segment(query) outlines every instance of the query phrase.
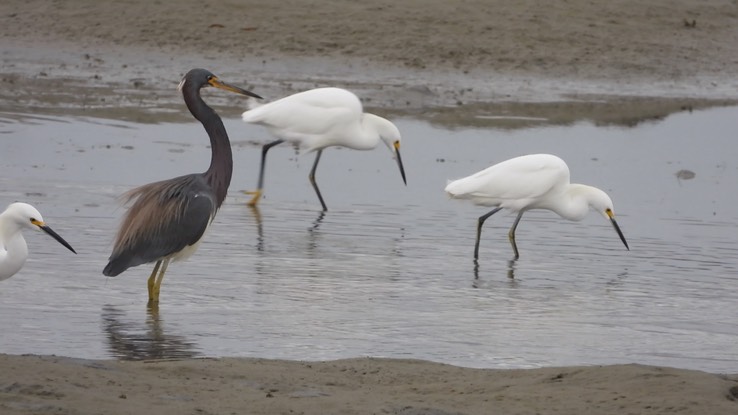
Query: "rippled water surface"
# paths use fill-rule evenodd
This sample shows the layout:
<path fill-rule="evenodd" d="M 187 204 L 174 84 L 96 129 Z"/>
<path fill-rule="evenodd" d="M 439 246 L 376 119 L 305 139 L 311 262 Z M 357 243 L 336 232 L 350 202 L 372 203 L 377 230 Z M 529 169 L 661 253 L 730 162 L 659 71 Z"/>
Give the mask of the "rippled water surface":
<path fill-rule="evenodd" d="M 146 286 L 151 265 L 136 267 L 113 279 L 101 275 L 123 210 L 115 197 L 136 185 L 206 169 L 210 157 L 207 139 L 199 124 L 139 124 L 97 119 L 39 117 L 21 114 L 0 114 L 0 205 L 20 200 L 36 205 L 50 225 L 78 250 L 76 257 L 42 233 L 26 233 L 32 255 L 21 272 L 0 284 L 0 353 L 54 354 L 77 357 L 139 359 L 196 356 L 238 356 L 315 360 L 365 356 L 425 359 L 465 366 L 498 368 L 631 362 L 738 373 L 738 140 L 738 108 L 721 108 L 680 114 L 626 128 L 585 123 L 515 130 L 444 128 L 408 119 L 396 121 L 404 136 L 402 152 L 409 181 L 406 188 L 388 151 L 382 147 L 370 152 L 326 149 L 317 176 L 330 211 L 323 213 L 306 177 L 314 156 L 298 154 L 288 145 L 270 151 L 264 198 L 258 210 L 248 208 L 243 190 L 255 186 L 260 149 L 251 142 L 268 140 L 265 130 L 226 119 L 234 148 L 235 172 L 230 194 L 197 253 L 186 262 L 171 264 L 163 284 L 159 310 L 147 310 Z M 580 223 L 566 221 L 547 211 L 527 212 L 516 233 L 521 259 L 512 265 L 507 232 L 515 216 L 497 213 L 485 223 L 478 268 L 472 260 L 476 220 L 486 209 L 446 198 L 443 189 L 447 179 L 462 177 L 510 157 L 535 152 L 556 153 L 569 163 L 573 180 L 608 190 L 631 251 L 626 251 L 610 225 L 594 213 Z"/>

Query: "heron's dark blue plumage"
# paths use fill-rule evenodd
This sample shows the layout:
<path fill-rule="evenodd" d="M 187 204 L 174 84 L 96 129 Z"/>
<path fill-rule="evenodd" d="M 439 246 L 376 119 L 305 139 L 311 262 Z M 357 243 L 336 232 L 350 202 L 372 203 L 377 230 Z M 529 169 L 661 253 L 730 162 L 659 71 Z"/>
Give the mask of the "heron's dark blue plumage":
<path fill-rule="evenodd" d="M 200 90 L 204 87 L 211 86 L 259 98 L 251 92 L 223 83 L 209 71 L 202 69 L 193 69 L 186 74 L 179 86 L 188 109 L 197 120 L 201 122 L 210 139 L 212 153 L 210 165 L 204 173 L 192 174 L 149 184 L 131 190 L 124 197 L 133 203 L 124 218 L 116 239 L 114 249 L 102 274 L 115 277 L 130 267 L 157 261 L 157 265 L 149 280 L 149 301 L 158 301 L 158 288 L 169 260 L 196 246 L 224 200 L 231 181 L 233 166 L 232 154 L 228 136 L 221 119 L 216 112 L 201 99 Z M 155 284 L 153 279 L 163 261 L 163 265 Z"/>

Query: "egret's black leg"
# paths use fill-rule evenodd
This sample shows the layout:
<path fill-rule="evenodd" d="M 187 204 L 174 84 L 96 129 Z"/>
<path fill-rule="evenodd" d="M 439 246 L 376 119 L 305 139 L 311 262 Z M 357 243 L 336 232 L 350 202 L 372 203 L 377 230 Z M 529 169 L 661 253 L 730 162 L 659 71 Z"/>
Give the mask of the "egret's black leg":
<path fill-rule="evenodd" d="M 477 234 L 474 253 L 474 260 L 478 259 L 478 254 L 482 227 L 487 218 L 502 209 L 501 207 L 498 207 L 478 218 Z"/>
<path fill-rule="evenodd" d="M 323 150 L 321 149 L 317 151 L 315 160 L 312 168 L 309 175 L 309 179 L 319 199 L 323 209 L 323 211 L 327 211 L 327 207 L 323 199 L 319 189 L 315 180 L 315 174 L 321 155 Z"/>
<path fill-rule="evenodd" d="M 509 231 L 508 236 L 514 252 L 514 260 L 517 260 L 519 257 L 519 252 L 516 245 L 515 236 L 515 231 L 521 218 L 523 214 L 522 210 L 518 215 L 512 226 Z"/>
<path fill-rule="evenodd" d="M 256 206 L 256 205 L 261 197 L 263 188 L 264 181 L 265 165 L 267 153 L 269 149 L 275 146 L 284 142 L 283 138 L 264 145 L 262 148 L 262 151 L 260 167 L 257 190 L 250 192 L 245 192 L 248 194 L 253 194 L 253 197 L 248 203 L 249 206 Z"/>

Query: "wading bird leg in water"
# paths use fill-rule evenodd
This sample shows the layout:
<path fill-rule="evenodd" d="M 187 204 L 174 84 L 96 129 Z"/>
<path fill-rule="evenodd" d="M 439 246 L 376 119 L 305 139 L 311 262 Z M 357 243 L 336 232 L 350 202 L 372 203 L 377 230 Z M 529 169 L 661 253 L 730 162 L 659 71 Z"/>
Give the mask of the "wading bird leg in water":
<path fill-rule="evenodd" d="M 284 139 L 279 139 L 272 142 L 265 144 L 262 148 L 262 153 L 261 157 L 260 170 L 257 189 L 254 191 L 244 191 L 245 194 L 253 195 L 252 199 L 247 203 L 248 206 L 255 207 L 260 199 L 262 195 L 264 184 L 264 180 L 265 166 L 267 153 L 271 148 L 284 142 Z"/>
<path fill-rule="evenodd" d="M 519 253 L 518 249 L 516 245 L 515 236 L 515 232 L 519 222 L 523 214 L 523 210 L 517 216 L 512 226 L 509 231 L 508 236 L 514 252 L 514 256 L 513 260 L 519 259 Z"/>
<path fill-rule="evenodd" d="M 503 208 L 499 207 L 494 209 L 486 214 L 481 216 L 478 220 L 477 233 L 474 252 L 474 260 L 478 260 L 479 247 L 482 227 L 487 218 L 488 218 L 495 213 L 501 210 Z"/>
<path fill-rule="evenodd" d="M 328 210 L 317 184 L 315 178 L 315 174 L 323 149 L 317 151 L 314 163 L 309 175 L 309 180 L 313 187 L 317 195 L 322 206 L 323 212 Z"/>
<path fill-rule="evenodd" d="M 151 303 L 158 302 L 161 284 L 168 266 L 170 259 L 162 259 L 161 269 L 155 283 L 153 287 L 153 291 L 152 292 L 153 296 L 150 296 L 149 302 Z"/>
<path fill-rule="evenodd" d="M 157 261 L 149 278 L 147 283 L 148 287 L 149 302 L 152 302 L 154 298 L 153 294 L 157 273 L 159 269 L 162 262 L 162 260 L 158 260 L 160 261 Z"/>

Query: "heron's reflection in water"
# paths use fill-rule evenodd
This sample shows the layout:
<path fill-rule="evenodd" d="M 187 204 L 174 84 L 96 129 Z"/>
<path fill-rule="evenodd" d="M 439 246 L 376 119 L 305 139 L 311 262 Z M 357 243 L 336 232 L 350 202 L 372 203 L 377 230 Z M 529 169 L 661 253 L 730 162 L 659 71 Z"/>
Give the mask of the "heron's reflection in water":
<path fill-rule="evenodd" d="M 158 307 L 148 307 L 146 321 L 142 324 L 125 320 L 125 312 L 111 305 L 105 305 L 102 310 L 102 317 L 103 329 L 108 340 L 110 354 L 114 357 L 121 360 L 151 360 L 192 358 L 200 355 L 195 343 L 187 341 L 185 337 L 166 333 L 163 322 L 159 313 Z"/>

